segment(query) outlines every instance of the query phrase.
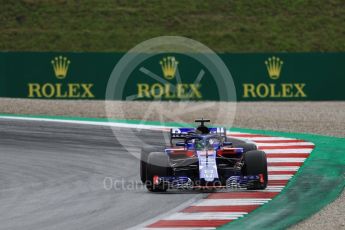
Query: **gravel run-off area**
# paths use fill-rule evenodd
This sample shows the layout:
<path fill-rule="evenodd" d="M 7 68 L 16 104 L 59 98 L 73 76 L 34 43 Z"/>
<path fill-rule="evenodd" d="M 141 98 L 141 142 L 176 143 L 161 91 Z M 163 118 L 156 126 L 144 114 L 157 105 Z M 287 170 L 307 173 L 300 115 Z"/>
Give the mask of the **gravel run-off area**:
<path fill-rule="evenodd" d="M 232 103 L 220 102 L 216 103 L 212 102 L 189 102 L 185 103 L 167 102 L 138 102 L 133 101 L 115 102 L 93 101 L 59 100 L 39 100 L 17 99 L 8 99 L 4 98 L 0 100 L 0 113 L 5 114 L 55 115 L 62 116 L 114 118 L 117 119 L 135 119 L 158 120 L 171 121 L 191 122 L 196 118 L 202 117 L 211 119 L 215 121 L 219 124 L 231 125 L 235 127 L 270 130 L 289 132 L 311 133 L 339 137 L 345 137 L 345 102 L 248 102 Z M 345 208 L 345 192 L 343 191 L 342 195 L 335 201 L 308 219 L 301 222 L 290 229 L 345 229 L 345 222 L 344 218 Z"/>

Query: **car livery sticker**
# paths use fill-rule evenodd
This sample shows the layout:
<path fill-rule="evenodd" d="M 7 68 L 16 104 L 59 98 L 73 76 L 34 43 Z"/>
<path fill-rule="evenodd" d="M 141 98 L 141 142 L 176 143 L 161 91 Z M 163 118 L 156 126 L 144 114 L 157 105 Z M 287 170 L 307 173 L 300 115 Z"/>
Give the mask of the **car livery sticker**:
<path fill-rule="evenodd" d="M 201 151 L 197 151 L 197 153 L 199 161 L 199 174 L 200 178 L 205 180 L 207 182 L 212 182 L 216 179 L 218 179 L 218 175 L 216 161 L 216 152 L 213 150 L 203 150 Z"/>

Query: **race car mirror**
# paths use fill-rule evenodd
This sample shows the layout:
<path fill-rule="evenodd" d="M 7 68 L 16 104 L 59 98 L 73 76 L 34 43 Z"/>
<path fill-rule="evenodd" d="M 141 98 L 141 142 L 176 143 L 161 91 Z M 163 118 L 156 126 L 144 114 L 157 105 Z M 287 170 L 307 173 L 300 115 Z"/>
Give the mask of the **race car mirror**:
<path fill-rule="evenodd" d="M 232 142 L 223 142 L 223 146 L 231 146 L 232 144 Z"/>
<path fill-rule="evenodd" d="M 178 142 L 177 141 L 176 146 L 180 146 L 184 147 L 185 146 L 185 142 Z"/>

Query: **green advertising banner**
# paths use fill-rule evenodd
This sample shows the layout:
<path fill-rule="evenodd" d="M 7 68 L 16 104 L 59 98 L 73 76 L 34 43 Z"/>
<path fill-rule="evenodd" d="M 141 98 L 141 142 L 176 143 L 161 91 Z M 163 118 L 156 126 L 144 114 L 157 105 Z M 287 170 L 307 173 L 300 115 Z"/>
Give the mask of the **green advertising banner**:
<path fill-rule="evenodd" d="M 242 54 L 218 54 L 230 72 L 236 89 L 236 96 L 238 101 L 282 101 L 345 100 L 345 95 L 343 87 L 345 83 L 345 53 L 261 53 L 255 54 L 246 53 Z M 0 52 L 0 97 L 43 99 L 89 99 L 104 100 L 108 81 L 114 68 L 124 54 L 120 53 L 72 53 L 30 52 Z M 187 54 L 161 53 L 156 55 L 152 55 L 135 65 L 127 66 L 128 74 L 119 76 L 125 80 L 119 100 L 184 100 L 207 101 L 222 100 L 222 92 L 217 81 L 217 77 L 212 64 L 205 64 Z"/>

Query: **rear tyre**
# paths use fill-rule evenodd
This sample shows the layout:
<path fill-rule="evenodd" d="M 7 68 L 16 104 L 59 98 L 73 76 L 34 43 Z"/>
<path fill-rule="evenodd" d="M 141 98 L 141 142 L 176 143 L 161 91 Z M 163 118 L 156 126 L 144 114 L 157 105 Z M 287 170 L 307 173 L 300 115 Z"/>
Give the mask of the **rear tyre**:
<path fill-rule="evenodd" d="M 151 152 L 148 157 L 148 161 L 146 167 L 146 185 L 147 189 L 151 192 L 164 192 L 168 189 L 168 185 L 163 183 L 155 184 L 154 178 L 157 177 L 162 177 L 169 176 L 170 172 L 169 161 L 169 157 L 163 152 Z"/>
<path fill-rule="evenodd" d="M 237 148 L 243 148 L 243 153 L 245 153 L 249 151 L 256 150 L 257 150 L 257 146 L 255 144 L 251 143 L 244 143 L 242 144 L 235 144 L 234 147 Z"/>
<path fill-rule="evenodd" d="M 261 179 L 264 181 L 260 181 L 249 184 L 247 188 L 248 190 L 252 190 L 256 189 L 261 190 L 266 188 L 267 186 L 268 179 L 267 166 L 267 160 L 265 152 L 256 150 L 252 150 L 245 153 L 244 152 L 243 158 L 243 162 L 244 164 L 242 170 L 243 175 L 247 176 L 248 175 L 261 175 Z"/>

